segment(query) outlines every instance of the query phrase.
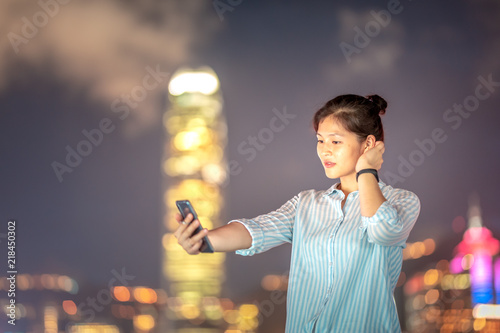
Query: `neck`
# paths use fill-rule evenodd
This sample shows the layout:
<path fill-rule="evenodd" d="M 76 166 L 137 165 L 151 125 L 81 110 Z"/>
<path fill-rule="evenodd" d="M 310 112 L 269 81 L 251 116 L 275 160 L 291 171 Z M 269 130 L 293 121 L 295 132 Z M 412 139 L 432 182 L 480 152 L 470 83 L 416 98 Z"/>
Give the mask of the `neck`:
<path fill-rule="evenodd" d="M 349 193 L 359 190 L 358 189 L 358 185 L 356 181 L 356 175 L 355 173 L 344 177 L 341 177 L 340 180 L 341 183 L 339 187 L 343 192 L 346 197 Z"/>

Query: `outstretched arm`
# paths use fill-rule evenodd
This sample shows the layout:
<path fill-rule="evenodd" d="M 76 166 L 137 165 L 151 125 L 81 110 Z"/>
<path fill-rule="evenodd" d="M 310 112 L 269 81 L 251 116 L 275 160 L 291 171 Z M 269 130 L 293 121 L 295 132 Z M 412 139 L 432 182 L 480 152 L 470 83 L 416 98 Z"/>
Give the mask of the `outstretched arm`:
<path fill-rule="evenodd" d="M 212 230 L 208 231 L 208 237 L 210 241 L 214 247 L 215 251 L 220 252 L 231 252 L 243 249 L 247 249 L 251 247 L 252 243 L 252 238 L 248 230 L 243 224 L 239 223 L 230 223 Z"/>
<path fill-rule="evenodd" d="M 178 242 L 188 254 L 200 254 L 199 250 L 202 244 L 202 238 L 207 235 L 216 252 L 230 252 L 242 249 L 246 249 L 250 247 L 252 243 L 252 238 L 246 227 L 239 223 L 231 223 L 209 231 L 206 229 L 191 237 L 194 231 L 199 225 L 198 219 L 190 223 L 194 217 L 189 213 L 184 221 L 178 212 L 175 217 L 179 224 L 179 228 L 173 233 L 178 240 Z"/>

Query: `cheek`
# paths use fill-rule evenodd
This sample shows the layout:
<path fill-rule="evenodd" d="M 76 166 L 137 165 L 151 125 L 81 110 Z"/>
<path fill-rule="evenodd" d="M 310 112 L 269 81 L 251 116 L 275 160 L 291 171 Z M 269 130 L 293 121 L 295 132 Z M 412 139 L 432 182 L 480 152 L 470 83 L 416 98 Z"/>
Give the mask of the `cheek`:
<path fill-rule="evenodd" d="M 358 156 L 360 156 L 364 153 L 365 147 L 366 146 L 361 145 L 359 146 L 358 147 L 358 151 L 357 149 L 358 153 Z"/>
<path fill-rule="evenodd" d="M 348 154 L 349 158 L 353 161 L 356 162 L 359 157 L 361 156 L 360 149 L 358 146 L 350 146 L 348 152 L 349 150 Z"/>

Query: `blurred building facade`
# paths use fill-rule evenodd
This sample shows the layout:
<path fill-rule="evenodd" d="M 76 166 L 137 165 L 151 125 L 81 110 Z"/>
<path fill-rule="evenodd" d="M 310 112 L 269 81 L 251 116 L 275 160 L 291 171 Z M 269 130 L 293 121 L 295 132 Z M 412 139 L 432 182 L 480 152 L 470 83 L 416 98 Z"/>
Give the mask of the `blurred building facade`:
<path fill-rule="evenodd" d="M 163 122 L 166 135 L 162 166 L 164 178 L 163 187 L 164 216 L 163 225 L 165 231 L 162 240 L 162 286 L 167 294 L 166 304 L 163 308 L 158 332 L 201 333 L 250 333 L 257 332 L 261 319 L 258 306 L 252 302 L 241 302 L 237 304 L 227 297 L 223 297 L 223 285 L 225 281 L 225 253 L 217 253 L 188 255 L 179 245 L 173 233 L 179 225 L 173 216 L 178 212 L 175 201 L 180 200 L 190 200 L 203 227 L 209 229 L 213 229 L 225 223 L 225 189 L 229 180 L 230 169 L 225 154 L 225 149 L 227 142 L 227 125 L 223 110 L 223 104 L 218 77 L 210 67 L 202 67 L 196 69 L 186 68 L 178 70 L 172 77 L 169 86 L 169 109 L 164 113 Z"/>
<path fill-rule="evenodd" d="M 173 216 L 177 213 L 176 200 L 190 200 L 204 228 L 212 229 L 220 225 L 224 204 L 224 186 L 228 178 L 225 154 L 227 138 L 227 126 L 223 112 L 223 105 L 217 76 L 209 67 L 197 69 L 180 69 L 173 75 L 169 85 L 169 96 L 170 106 L 164 115 L 163 120 L 166 136 L 163 156 L 164 192 L 163 200 L 164 212 L 163 224 L 165 231 L 162 239 L 163 251 L 162 274 L 163 286 L 167 292 L 168 300 L 162 316 L 161 330 L 172 332 L 220 332 L 224 325 L 222 308 L 220 300 L 222 285 L 225 279 L 225 254 L 221 253 L 189 255 L 179 246 L 173 233 L 179 225 Z"/>

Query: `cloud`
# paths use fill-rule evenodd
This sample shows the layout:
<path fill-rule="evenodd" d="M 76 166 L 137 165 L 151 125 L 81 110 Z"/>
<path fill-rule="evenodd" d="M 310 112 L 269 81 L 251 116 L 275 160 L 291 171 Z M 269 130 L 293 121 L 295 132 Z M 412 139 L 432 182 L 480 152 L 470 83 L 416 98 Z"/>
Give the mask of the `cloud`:
<path fill-rule="evenodd" d="M 0 4 L 0 30 L 3 36 L 0 43 L 0 89 L 4 89 L 12 80 L 27 80 L 30 75 L 27 68 L 45 70 L 50 63 L 50 75 L 59 80 L 70 83 L 70 88 L 89 90 L 89 97 L 110 104 L 123 94 L 130 93 L 132 88 L 142 84 L 143 77 L 147 74 L 146 67 L 160 67 L 163 72 L 171 72 L 178 66 L 192 60 L 191 47 L 209 36 L 215 29 L 214 16 L 206 15 L 209 7 L 204 1 L 193 0 L 141 1 L 136 2 L 85 0 L 41 0 L 37 2 L 26 0 L 3 0 Z M 162 111 L 159 107 L 160 95 L 165 92 L 167 84 L 167 80 L 149 94 L 132 113 L 126 130 L 129 135 L 141 131 L 159 120 Z"/>
<path fill-rule="evenodd" d="M 369 11 L 357 12 L 347 9 L 339 10 L 338 17 L 339 29 L 337 35 L 337 39 L 339 43 L 337 48 L 342 56 L 336 61 L 327 66 L 326 71 L 328 76 L 338 83 L 372 77 L 390 74 L 396 66 L 398 59 L 404 54 L 403 43 L 405 32 L 403 26 L 396 19 L 396 14 L 386 17 L 384 23 L 381 17 L 376 17 L 378 11 Z"/>

